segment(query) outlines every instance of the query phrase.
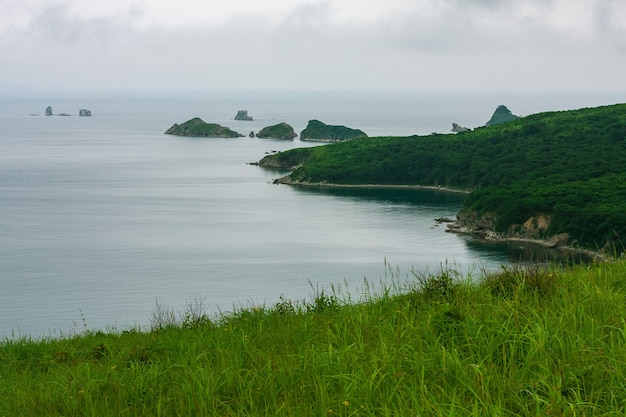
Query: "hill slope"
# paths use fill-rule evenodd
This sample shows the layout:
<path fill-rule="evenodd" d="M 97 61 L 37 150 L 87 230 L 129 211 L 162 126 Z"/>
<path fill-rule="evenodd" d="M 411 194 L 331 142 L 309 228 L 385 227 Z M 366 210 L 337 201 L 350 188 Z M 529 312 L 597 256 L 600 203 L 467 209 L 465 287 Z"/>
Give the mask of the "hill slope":
<path fill-rule="evenodd" d="M 86 332 L 61 340 L 0 339 L 0 415 L 5 416 L 341 416 L 618 416 L 626 410 L 626 342 L 623 318 L 626 314 L 626 265 L 625 261 L 567 268 L 504 269 L 479 279 L 475 286 L 448 270 L 438 275 L 422 275 L 373 293 L 373 285 L 360 294 L 357 304 L 333 293 L 318 292 L 311 301 L 281 300 L 275 304 L 243 309 L 213 319 L 204 314 L 201 302 L 190 304 L 177 323 L 174 311 L 156 309 L 151 331 L 126 331 L 119 333 Z"/>

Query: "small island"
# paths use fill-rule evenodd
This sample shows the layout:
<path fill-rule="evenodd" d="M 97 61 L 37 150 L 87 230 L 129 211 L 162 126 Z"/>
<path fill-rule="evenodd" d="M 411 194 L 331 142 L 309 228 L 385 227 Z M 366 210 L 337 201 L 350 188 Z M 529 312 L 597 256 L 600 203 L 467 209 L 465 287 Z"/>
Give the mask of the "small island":
<path fill-rule="evenodd" d="M 256 136 L 259 138 L 263 138 L 280 139 L 291 140 L 297 136 L 292 126 L 284 122 L 283 122 L 276 125 L 265 127 L 258 132 Z"/>
<path fill-rule="evenodd" d="M 231 138 L 244 137 L 237 132 L 233 131 L 227 127 L 224 127 L 218 124 L 204 122 L 201 118 L 196 117 L 181 124 L 175 124 L 166 131 L 165 134 L 190 137 L 200 137 L 223 138 Z"/>
<path fill-rule="evenodd" d="M 316 120 L 310 120 L 306 128 L 301 132 L 300 139 L 303 141 L 338 142 L 348 141 L 354 139 L 364 138 L 369 137 L 363 131 L 338 125 L 328 125 Z"/>

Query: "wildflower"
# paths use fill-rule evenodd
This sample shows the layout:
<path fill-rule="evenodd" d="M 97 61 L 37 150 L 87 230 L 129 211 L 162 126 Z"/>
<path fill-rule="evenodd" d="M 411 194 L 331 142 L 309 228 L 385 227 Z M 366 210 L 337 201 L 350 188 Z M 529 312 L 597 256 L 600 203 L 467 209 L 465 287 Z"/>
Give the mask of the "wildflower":
<path fill-rule="evenodd" d="M 350 404 L 350 402 L 346 400 L 341 403 L 345 406 L 349 406 Z"/>

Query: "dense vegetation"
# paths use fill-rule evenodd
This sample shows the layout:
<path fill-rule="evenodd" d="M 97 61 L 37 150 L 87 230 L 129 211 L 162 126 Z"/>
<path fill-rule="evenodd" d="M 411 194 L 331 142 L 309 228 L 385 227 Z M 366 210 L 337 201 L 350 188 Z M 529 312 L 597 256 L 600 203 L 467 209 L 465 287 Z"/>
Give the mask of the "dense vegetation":
<path fill-rule="evenodd" d="M 302 131 L 300 136 L 301 140 L 338 142 L 367 137 L 367 134 L 358 129 L 349 128 L 345 126 L 337 125 L 328 125 L 317 120 L 310 120 L 308 123 L 306 128 Z"/>
<path fill-rule="evenodd" d="M 418 274 L 405 283 L 397 281 L 375 290 L 367 286 L 359 303 L 347 299 L 340 289 L 315 294 L 311 301 L 299 302 L 282 299 L 276 305 L 244 309 L 212 319 L 203 313 L 202 301 L 193 301 L 179 317 L 164 308 L 156 308 L 151 330 L 108 333 L 85 331 L 72 337 L 50 340 L 0 340 L 0 416 L 325 416 L 616 416 L 626 414 L 626 263 L 621 262 L 567 268 L 511 267 L 496 271 L 475 282 L 459 277 L 450 269 L 435 275 Z"/>
<path fill-rule="evenodd" d="M 317 148 L 311 151 L 305 163 L 290 175 L 290 180 L 309 183 L 408 185 L 434 185 L 475 191 L 468 197 L 465 207 L 483 215 L 489 212 L 497 217 L 497 229 L 502 232 L 538 214 L 548 215 L 552 219 L 548 234 L 568 233 L 579 245 L 595 249 L 607 247 L 611 250 L 622 250 L 626 242 L 626 143 L 626 104 L 570 111 L 543 113 L 522 118 L 509 122 L 458 134 L 405 137 L 384 137 L 363 139 Z M 289 159 L 289 152 L 274 158 Z"/>
<path fill-rule="evenodd" d="M 199 137 L 230 138 L 241 137 L 242 135 L 226 127 L 224 127 L 218 124 L 204 122 L 202 119 L 196 117 L 187 121 L 182 124 L 175 124 L 166 131 L 165 134 L 169 134 L 181 136 Z"/>
<path fill-rule="evenodd" d="M 292 126 L 284 122 L 283 122 L 276 125 L 265 127 L 258 132 L 257 137 L 260 138 L 289 139 L 290 140 L 297 136 Z"/>

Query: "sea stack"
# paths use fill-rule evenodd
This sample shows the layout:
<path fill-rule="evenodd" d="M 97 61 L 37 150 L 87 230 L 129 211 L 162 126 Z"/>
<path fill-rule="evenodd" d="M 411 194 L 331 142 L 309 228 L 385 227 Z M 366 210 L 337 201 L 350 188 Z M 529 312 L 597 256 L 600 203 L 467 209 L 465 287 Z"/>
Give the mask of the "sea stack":
<path fill-rule="evenodd" d="M 236 115 L 234 119 L 236 120 L 243 121 L 253 121 L 253 119 L 252 117 L 248 115 L 248 111 L 246 110 L 239 110 Z"/>
<path fill-rule="evenodd" d="M 47 116 L 51 116 L 53 115 L 52 108 L 51 106 L 48 106 L 45 111 L 45 115 Z"/>

